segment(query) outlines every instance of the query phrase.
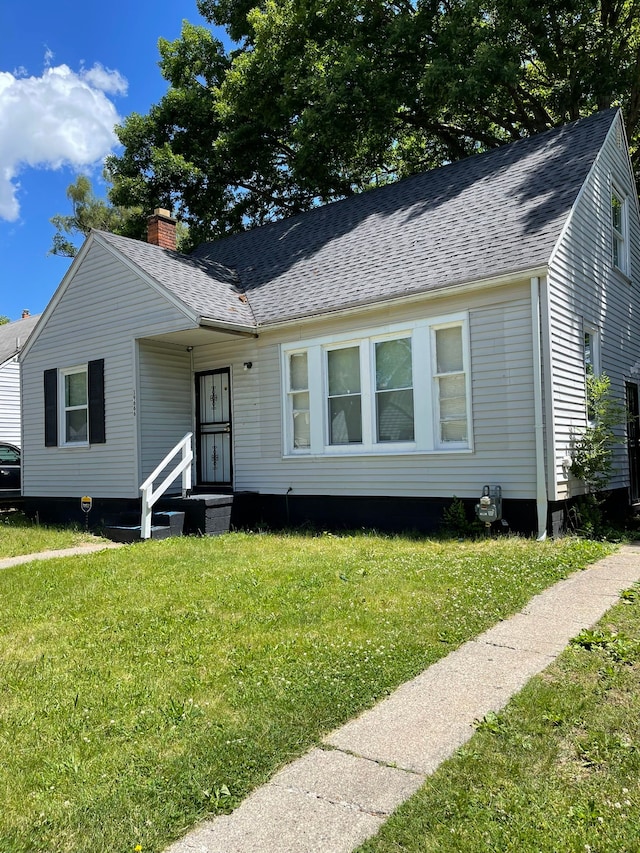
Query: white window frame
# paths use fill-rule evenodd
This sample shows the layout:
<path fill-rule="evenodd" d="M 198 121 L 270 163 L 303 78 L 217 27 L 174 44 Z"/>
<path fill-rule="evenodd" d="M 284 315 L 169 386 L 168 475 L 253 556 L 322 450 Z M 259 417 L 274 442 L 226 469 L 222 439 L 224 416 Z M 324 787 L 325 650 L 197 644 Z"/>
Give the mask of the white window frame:
<path fill-rule="evenodd" d="M 626 194 L 621 191 L 614 182 L 612 183 L 610 197 L 611 237 L 611 259 L 613 267 L 627 276 L 628 271 L 628 202 Z M 614 223 L 614 199 L 617 200 L 620 206 L 620 228 L 618 229 Z M 617 247 L 617 263 L 616 260 L 616 252 L 613 246 Z"/>
<path fill-rule="evenodd" d="M 89 400 L 88 377 L 88 364 L 85 364 L 59 369 L 58 374 L 59 385 L 58 388 L 58 402 L 59 446 L 67 448 L 84 447 L 89 446 Z M 65 401 L 65 381 L 67 376 L 80 374 L 83 373 L 85 377 L 86 403 L 79 406 L 66 406 Z M 86 414 L 86 430 L 87 436 L 85 440 L 81 441 L 69 441 L 67 436 L 66 423 L 66 414 L 70 411 L 80 411 L 84 410 Z"/>
<path fill-rule="evenodd" d="M 309 361 L 307 351 L 303 348 L 290 349 L 285 355 L 284 362 L 285 390 L 286 404 L 286 421 L 290 426 L 290 451 L 294 454 L 306 454 L 310 451 L 310 447 L 294 447 L 294 433 L 293 424 L 294 418 L 300 414 L 294 407 L 294 397 L 296 394 L 305 393 L 305 389 L 292 389 L 291 382 L 291 357 L 296 355 L 307 354 L 307 386 L 306 393 L 309 393 Z"/>
<path fill-rule="evenodd" d="M 467 449 L 470 442 L 470 430 L 471 426 L 470 417 L 470 372 L 468 368 L 469 362 L 468 339 L 463 326 L 461 332 L 463 356 L 463 370 L 440 374 L 437 370 L 436 341 L 436 332 L 444 329 L 461 327 L 460 322 L 437 323 L 430 326 L 432 356 L 431 361 L 432 369 L 434 428 L 434 445 L 441 450 L 452 449 Z M 467 423 L 467 441 L 446 441 L 440 438 L 442 419 L 440 409 L 439 380 L 444 377 L 462 374 L 465 379 L 465 411 Z"/>
<path fill-rule="evenodd" d="M 468 311 L 455 314 L 361 330 L 357 334 L 327 336 L 281 345 L 283 457 L 313 456 L 376 455 L 419 453 L 473 452 L 473 423 L 471 403 L 471 374 Z M 414 415 L 414 439 L 405 441 L 377 441 L 376 403 L 375 346 L 380 341 L 411 338 Z M 466 398 L 467 442 L 443 442 L 439 440 L 440 420 L 438 396 L 436 392 L 434 329 L 461 326 Z M 361 382 L 362 443 L 329 445 L 329 415 L 327 362 L 329 350 L 359 346 Z M 310 448 L 293 448 L 293 416 L 289 370 L 289 356 L 303 351 L 307 352 L 309 394 Z"/>

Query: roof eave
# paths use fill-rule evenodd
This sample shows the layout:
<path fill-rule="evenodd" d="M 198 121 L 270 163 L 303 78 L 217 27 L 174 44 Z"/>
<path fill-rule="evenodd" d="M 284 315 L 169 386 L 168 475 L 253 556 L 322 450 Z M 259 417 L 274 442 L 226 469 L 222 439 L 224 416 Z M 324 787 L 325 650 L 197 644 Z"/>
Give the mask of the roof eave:
<path fill-rule="evenodd" d="M 259 330 L 275 329 L 295 323 L 307 323 L 337 315 L 348 316 L 368 310 L 405 304 L 409 301 L 422 301 L 452 295 L 458 295 L 486 288 L 503 286 L 519 280 L 529 280 L 534 277 L 542 277 L 547 275 L 548 269 L 548 263 L 522 269 L 518 269 L 495 276 L 483 278 L 451 284 L 429 290 L 418 290 L 385 299 L 374 300 L 365 300 L 352 304 L 345 308 L 339 307 L 321 312 L 301 313 L 281 320 L 259 324 Z"/>
<path fill-rule="evenodd" d="M 198 325 L 205 328 L 223 331 L 229 334 L 245 337 L 258 337 L 258 329 L 256 325 L 250 324 L 235 323 L 202 316 L 198 317 Z"/>

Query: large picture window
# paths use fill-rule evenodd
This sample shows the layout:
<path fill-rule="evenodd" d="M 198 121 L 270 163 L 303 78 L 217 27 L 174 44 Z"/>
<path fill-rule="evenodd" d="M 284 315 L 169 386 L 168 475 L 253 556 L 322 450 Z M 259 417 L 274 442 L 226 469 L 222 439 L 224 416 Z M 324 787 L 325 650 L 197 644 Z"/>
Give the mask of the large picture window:
<path fill-rule="evenodd" d="M 283 412 L 284 420 L 285 454 L 350 454 L 454 451 L 471 449 L 468 325 L 466 313 L 430 321 L 424 320 L 369 330 L 357 337 L 317 339 L 282 347 L 285 397 Z"/>
<path fill-rule="evenodd" d="M 394 340 L 375 342 L 376 424 L 378 442 L 414 441 L 414 420 L 411 337 L 404 337 Z"/>
<path fill-rule="evenodd" d="M 329 420 L 329 444 L 333 445 L 362 444 L 362 420 L 360 362 L 360 348 L 356 346 L 327 351 L 328 416 Z"/>

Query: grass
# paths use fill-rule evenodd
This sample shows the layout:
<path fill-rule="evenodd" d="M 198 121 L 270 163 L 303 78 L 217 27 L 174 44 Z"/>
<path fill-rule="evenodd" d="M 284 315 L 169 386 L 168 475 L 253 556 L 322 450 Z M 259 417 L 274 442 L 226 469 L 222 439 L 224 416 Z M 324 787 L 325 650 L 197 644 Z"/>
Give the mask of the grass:
<path fill-rule="evenodd" d="M 396 812 L 376 837 L 361 847 L 359 853 L 414 853 L 500 851 L 527 853 L 636 853 L 640 848 L 640 598 L 640 588 L 636 587 L 623 594 L 623 602 L 607 613 L 596 630 L 582 632 L 566 652 L 547 671 L 532 680 L 501 714 L 484 719 L 470 742 L 428 779 L 422 790 Z"/>
<path fill-rule="evenodd" d="M 0 558 L 17 556 L 51 550 L 73 547 L 88 542 L 100 541 L 98 538 L 77 528 L 53 527 L 38 524 L 30 521 L 21 512 L 7 511 L 0 511 Z"/>
<path fill-rule="evenodd" d="M 542 543 L 513 539 L 465 543 L 360 535 L 337 537 L 233 533 L 213 539 L 165 540 L 71 558 L 37 562 L 0 572 L 0 790 L 0 853 L 83 851 L 159 851 L 205 815 L 232 809 L 246 794 L 327 732 L 493 623 L 520 608 L 536 592 L 611 550 L 606 544 L 572 540 Z"/>

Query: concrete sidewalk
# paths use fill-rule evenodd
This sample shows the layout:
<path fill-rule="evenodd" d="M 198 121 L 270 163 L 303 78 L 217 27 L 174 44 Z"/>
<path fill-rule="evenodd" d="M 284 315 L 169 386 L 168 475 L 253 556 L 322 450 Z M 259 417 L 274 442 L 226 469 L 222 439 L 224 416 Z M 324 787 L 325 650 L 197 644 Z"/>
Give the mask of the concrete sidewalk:
<path fill-rule="evenodd" d="M 281 770 L 270 782 L 253 792 L 233 813 L 205 822 L 169 848 L 165 853 L 348 853 L 377 831 L 392 811 L 418 789 L 426 777 L 474 734 L 474 721 L 500 709 L 535 675 L 547 667 L 581 629 L 592 626 L 618 599 L 618 593 L 640 579 L 640 547 L 630 545 L 535 596 L 522 611 L 464 645 L 397 690 L 380 704 L 328 735 L 322 745 Z"/>
<path fill-rule="evenodd" d="M 122 543 L 108 542 L 100 543 L 86 543 L 66 549 L 52 550 L 29 554 L 15 556 L 0 559 L 0 570 L 3 569 L 37 560 L 43 560 L 90 553 L 107 549 L 122 547 Z"/>

